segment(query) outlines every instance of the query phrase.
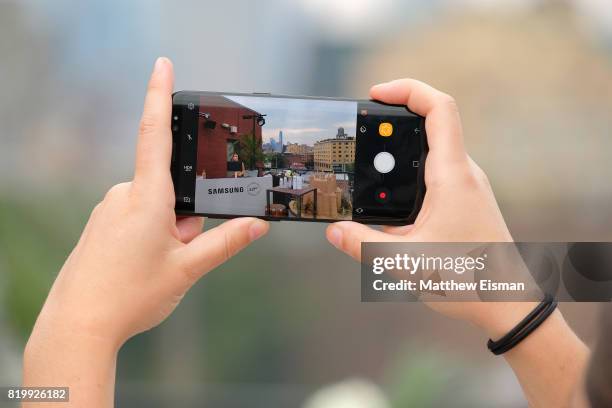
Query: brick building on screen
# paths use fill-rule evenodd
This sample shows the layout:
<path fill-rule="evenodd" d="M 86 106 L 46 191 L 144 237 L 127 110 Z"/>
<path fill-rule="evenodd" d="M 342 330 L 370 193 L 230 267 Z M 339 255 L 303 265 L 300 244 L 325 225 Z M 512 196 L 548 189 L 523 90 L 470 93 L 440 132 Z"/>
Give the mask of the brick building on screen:
<path fill-rule="evenodd" d="M 241 162 L 245 159 L 240 156 L 240 141 L 243 136 L 253 134 L 253 129 L 258 143 L 261 147 L 262 139 L 262 129 L 257 123 L 257 118 L 261 114 L 221 95 L 202 95 L 200 99 L 198 131 L 197 173 L 200 177 L 204 173 L 206 178 L 223 178 L 227 176 L 227 163 L 234 152 L 238 152 Z"/>

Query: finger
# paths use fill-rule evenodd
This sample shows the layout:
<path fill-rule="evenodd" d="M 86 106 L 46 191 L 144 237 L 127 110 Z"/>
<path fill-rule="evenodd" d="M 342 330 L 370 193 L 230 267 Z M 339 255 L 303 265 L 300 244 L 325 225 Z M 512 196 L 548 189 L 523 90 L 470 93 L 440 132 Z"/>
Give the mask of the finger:
<path fill-rule="evenodd" d="M 401 79 L 373 86 L 370 91 L 370 95 L 373 99 L 392 104 L 405 104 L 412 111 L 426 118 L 426 124 L 427 138 L 430 150 L 429 154 L 448 159 L 463 159 L 466 155 L 463 140 L 461 122 L 457 106 L 453 98 L 446 94 L 422 82 L 412 79 Z"/>
<path fill-rule="evenodd" d="M 170 165 L 172 145 L 172 140 L 170 126 L 172 106 L 173 74 L 172 63 L 167 58 L 161 57 L 157 59 L 149 82 L 139 129 L 137 148 L 135 174 L 134 180 L 141 184 L 145 184 L 147 188 L 165 186 L 160 181 L 170 181 Z"/>
<path fill-rule="evenodd" d="M 229 259 L 253 241 L 261 237 L 266 234 L 269 228 L 269 224 L 265 221 L 255 218 L 238 218 L 226 222 L 198 236 L 182 249 L 181 257 L 186 269 L 190 274 L 190 277 L 196 280 L 208 272 Z"/>
<path fill-rule="evenodd" d="M 389 235 L 364 225 L 355 222 L 345 221 L 335 223 L 329 226 L 326 231 L 326 236 L 329 242 L 338 249 L 353 257 L 357 261 L 361 261 L 361 242 L 391 242 L 401 240 L 397 236 Z"/>
<path fill-rule="evenodd" d="M 404 236 L 408 234 L 413 230 L 414 226 L 413 224 L 409 224 L 411 225 L 397 226 L 383 226 L 383 231 L 386 233 L 393 235 Z"/>
<path fill-rule="evenodd" d="M 204 217 L 183 217 L 177 218 L 176 224 L 179 235 L 179 240 L 184 243 L 188 243 L 192 241 L 195 237 L 201 233 L 203 228 L 204 222 Z"/>

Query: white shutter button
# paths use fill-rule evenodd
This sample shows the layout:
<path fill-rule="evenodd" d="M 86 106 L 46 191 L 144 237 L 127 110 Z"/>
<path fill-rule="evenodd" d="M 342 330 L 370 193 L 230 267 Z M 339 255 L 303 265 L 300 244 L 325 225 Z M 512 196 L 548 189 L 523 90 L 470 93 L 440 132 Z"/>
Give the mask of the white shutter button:
<path fill-rule="evenodd" d="M 390 173 L 388 172 L 392 171 L 395 165 L 395 161 L 394 156 L 387 152 L 379 152 L 375 157 L 373 163 L 374 166 L 377 171 L 383 174 Z"/>

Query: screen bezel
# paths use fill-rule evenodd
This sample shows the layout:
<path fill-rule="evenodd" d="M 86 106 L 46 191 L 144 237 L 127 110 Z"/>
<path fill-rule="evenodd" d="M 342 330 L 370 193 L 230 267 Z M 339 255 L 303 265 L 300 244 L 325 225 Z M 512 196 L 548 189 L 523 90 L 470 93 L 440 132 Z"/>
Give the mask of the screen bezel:
<path fill-rule="evenodd" d="M 424 178 L 425 161 L 428 152 L 428 148 L 424 118 L 408 110 L 405 105 L 397 104 L 387 104 L 379 101 L 334 97 L 295 96 L 261 93 L 215 92 L 209 91 L 177 91 L 172 96 L 173 106 L 171 126 L 179 124 L 178 130 L 172 129 L 173 143 L 171 169 L 173 184 L 188 182 L 195 190 L 196 172 L 192 171 L 189 180 L 183 175 L 179 177 L 180 169 L 190 153 L 184 151 L 183 144 L 187 134 L 198 135 L 198 116 L 200 99 L 201 95 L 227 95 L 319 100 L 357 102 L 356 103 L 374 102 L 379 105 L 406 109 L 410 113 L 420 118 L 419 126 L 422 150 L 419 155 L 420 161 L 417 179 L 417 188 L 414 207 L 411 213 L 407 216 L 361 216 L 353 221 L 365 224 L 388 225 L 406 225 L 414 222 L 421 208 L 425 194 L 426 188 Z M 194 216 L 201 216 L 209 218 L 228 219 L 247 217 L 247 215 L 199 213 L 195 211 L 195 205 L 194 201 L 187 203 L 180 201 L 175 189 L 175 211 L 177 215 Z M 297 218 L 251 215 L 253 217 L 269 221 L 291 221 L 329 223 L 338 222 L 339 220 L 319 218 Z M 195 159 L 191 152 L 190 162 L 195 163 Z M 193 104 L 193 109 L 188 109 L 189 104 Z M 195 191 L 190 195 L 195 197 Z"/>

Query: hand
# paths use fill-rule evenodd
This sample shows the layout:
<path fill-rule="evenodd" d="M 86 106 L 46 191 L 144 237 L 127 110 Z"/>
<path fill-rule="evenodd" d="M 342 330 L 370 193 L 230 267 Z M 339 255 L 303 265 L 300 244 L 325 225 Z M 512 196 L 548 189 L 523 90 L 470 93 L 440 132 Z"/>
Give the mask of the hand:
<path fill-rule="evenodd" d="M 464 147 L 461 122 L 457 105 L 451 97 L 421 82 L 410 79 L 402 79 L 374 86 L 369 93 L 373 99 L 392 104 L 406 104 L 410 110 L 425 117 L 429 151 L 425 166 L 425 181 L 427 189 L 422 208 L 413 226 L 385 227 L 383 232 L 355 222 L 340 222 L 330 225 L 327 230 L 327 238 L 336 247 L 359 261 L 361 257 L 361 243 L 365 241 L 391 242 L 504 242 L 512 240 L 485 174 L 467 154 Z M 488 330 L 493 329 L 492 335 L 503 335 L 506 328 L 524 317 L 535 305 L 525 302 L 519 307 L 504 303 L 456 302 L 434 302 L 427 305 L 447 315 L 470 321 Z M 498 318 L 493 319 L 501 308 L 512 314 L 507 322 L 500 326 Z"/>
<path fill-rule="evenodd" d="M 425 181 L 427 189 L 423 205 L 414 225 L 387 228 L 382 232 L 354 222 L 338 222 L 328 227 L 327 238 L 336 247 L 360 261 L 361 241 L 394 242 L 504 242 L 512 239 L 498 207 L 486 176 L 467 154 L 464 147 L 460 120 L 457 106 L 452 98 L 419 81 L 405 79 L 374 86 L 369 95 L 374 99 L 393 104 L 405 104 L 414 112 L 426 117 L 427 138 L 430 149 L 425 165 Z M 516 374 L 531 407 L 567 406 L 580 387 L 582 373 L 588 359 L 588 350 L 566 324 L 560 312 L 556 310 L 539 328 L 504 356 Z M 428 306 L 446 315 L 469 321 L 484 329 L 490 338 L 497 339 L 506 334 L 536 306 L 534 302 L 426 302 Z"/>
<path fill-rule="evenodd" d="M 33 340 L 46 333 L 46 327 L 105 340 L 118 347 L 133 335 L 156 326 L 171 313 L 191 286 L 201 277 L 268 231 L 268 223 L 254 218 L 234 219 L 201 234 L 203 220 L 199 217 L 176 218 L 174 210 L 174 194 L 170 171 L 172 140 L 170 128 L 173 80 L 172 63 L 161 57 L 156 63 L 149 85 L 139 132 L 134 181 L 116 185 L 109 190 L 102 202 L 95 207 L 79 241 L 58 275 L 39 317 L 32 335 Z"/>
<path fill-rule="evenodd" d="M 256 218 L 234 219 L 202 234 L 203 220 L 198 217 L 176 218 L 174 210 L 174 194 L 170 171 L 172 140 L 170 126 L 172 103 L 173 73 L 171 61 L 161 57 L 156 62 L 149 84 L 139 131 L 134 181 L 114 186 L 94 209 L 79 241 L 61 270 L 40 313 L 24 353 L 23 386 L 70 386 L 70 406 L 108 407 L 113 405 L 116 359 L 119 348 L 129 337 L 158 325 L 171 313 L 191 286 L 202 276 L 267 232 L 269 224 Z"/>

